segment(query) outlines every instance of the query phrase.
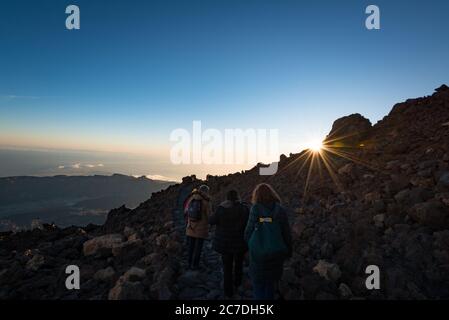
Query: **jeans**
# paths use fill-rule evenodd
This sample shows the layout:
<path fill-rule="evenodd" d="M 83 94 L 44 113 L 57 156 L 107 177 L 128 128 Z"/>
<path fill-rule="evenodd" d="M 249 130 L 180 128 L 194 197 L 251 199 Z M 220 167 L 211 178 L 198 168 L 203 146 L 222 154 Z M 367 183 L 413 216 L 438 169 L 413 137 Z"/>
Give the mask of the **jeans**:
<path fill-rule="evenodd" d="M 204 239 L 200 238 L 195 238 L 187 236 L 189 248 L 188 251 L 188 263 L 190 268 L 198 268 L 202 250 Z"/>
<path fill-rule="evenodd" d="M 269 281 L 253 281 L 253 287 L 254 299 L 257 300 L 274 300 L 275 286 L 275 282 L 273 281 L 267 280 Z"/>
<path fill-rule="evenodd" d="M 224 292 L 227 297 L 233 297 L 233 292 L 234 286 L 236 287 L 240 286 L 242 281 L 243 267 L 244 253 L 239 253 L 235 254 L 222 254 L 222 258 L 224 275 Z"/>

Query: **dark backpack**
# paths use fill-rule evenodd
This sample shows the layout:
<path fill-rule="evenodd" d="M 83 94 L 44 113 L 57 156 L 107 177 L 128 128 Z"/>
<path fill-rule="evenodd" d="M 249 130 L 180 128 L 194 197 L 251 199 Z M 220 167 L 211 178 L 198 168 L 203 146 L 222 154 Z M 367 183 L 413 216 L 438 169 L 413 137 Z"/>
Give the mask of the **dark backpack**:
<path fill-rule="evenodd" d="M 254 231 L 251 237 L 250 237 L 248 245 L 251 259 L 256 262 L 262 263 L 285 258 L 288 253 L 288 249 L 282 235 L 281 227 L 277 218 L 278 218 L 276 213 L 280 210 L 279 205 L 276 204 L 276 206 L 272 212 L 268 212 L 264 210 L 264 214 L 257 216 L 258 220 Z"/>
<path fill-rule="evenodd" d="M 202 217 L 202 200 L 196 199 L 192 199 L 189 203 L 187 209 L 187 216 L 189 220 L 194 222 L 196 221 L 200 221 Z"/>

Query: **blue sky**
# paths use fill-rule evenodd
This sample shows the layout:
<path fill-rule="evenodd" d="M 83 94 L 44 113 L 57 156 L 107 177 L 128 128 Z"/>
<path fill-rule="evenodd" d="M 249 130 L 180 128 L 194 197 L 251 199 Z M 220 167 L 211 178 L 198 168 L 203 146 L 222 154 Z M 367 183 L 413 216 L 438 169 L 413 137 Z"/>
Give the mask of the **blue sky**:
<path fill-rule="evenodd" d="M 387 114 L 393 105 L 408 98 L 431 94 L 435 88 L 449 80 L 449 21 L 449 1 L 285 1 L 281 0 L 135 1 L 94 0 L 86 1 L 40 1 L 6 0 L 0 2 L 0 145 L 40 148 L 79 149 L 145 153 L 163 159 L 168 157 L 169 133 L 176 128 L 191 128 L 193 120 L 201 120 L 205 128 L 280 128 L 281 152 L 298 152 L 304 142 L 312 137 L 324 137 L 335 118 L 357 112 L 375 122 Z M 364 27 L 365 9 L 368 4 L 377 4 L 381 11 L 381 30 L 369 31 Z M 81 30 L 71 31 L 65 29 L 65 7 L 70 4 L 79 5 L 81 12 Z"/>

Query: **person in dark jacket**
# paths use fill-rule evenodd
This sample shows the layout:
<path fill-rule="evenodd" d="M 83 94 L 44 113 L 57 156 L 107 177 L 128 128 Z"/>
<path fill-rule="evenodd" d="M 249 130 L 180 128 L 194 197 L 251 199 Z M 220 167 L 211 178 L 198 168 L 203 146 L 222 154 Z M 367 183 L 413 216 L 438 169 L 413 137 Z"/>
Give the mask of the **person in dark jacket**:
<path fill-rule="evenodd" d="M 242 281 L 243 265 L 244 256 L 247 250 L 247 246 L 244 240 L 244 233 L 249 215 L 249 208 L 239 200 L 239 196 L 236 190 L 232 190 L 227 193 L 227 200 L 221 203 L 214 214 L 210 216 L 209 221 L 210 225 L 216 225 L 215 235 L 213 241 L 213 248 L 222 255 L 223 268 L 224 272 L 224 291 L 226 297 L 231 298 L 234 293 L 234 289 L 240 286 Z"/>
<path fill-rule="evenodd" d="M 278 223 L 280 227 L 283 240 L 288 252 L 283 259 L 275 259 L 259 263 L 250 260 L 250 266 L 249 271 L 253 286 L 254 298 L 257 300 L 273 300 L 275 291 L 277 284 L 282 278 L 284 260 L 292 255 L 292 247 L 291 232 L 286 211 L 280 204 L 281 202 L 280 198 L 271 186 L 267 184 L 260 184 L 253 190 L 252 201 L 253 205 L 251 209 L 248 223 L 245 232 L 245 241 L 249 242 L 260 221 L 260 218 L 268 217 L 272 217 L 272 221 Z"/>

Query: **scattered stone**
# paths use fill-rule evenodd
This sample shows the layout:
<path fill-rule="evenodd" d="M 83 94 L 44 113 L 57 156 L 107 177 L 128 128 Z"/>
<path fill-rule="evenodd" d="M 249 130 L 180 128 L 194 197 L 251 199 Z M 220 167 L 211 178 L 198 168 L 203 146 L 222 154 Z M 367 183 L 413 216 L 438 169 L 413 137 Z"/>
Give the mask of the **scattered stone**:
<path fill-rule="evenodd" d="M 336 282 L 341 276 L 341 272 L 339 266 L 336 264 L 330 263 L 324 260 L 319 260 L 318 264 L 313 268 L 313 271 L 318 273 L 321 277 L 323 277 L 328 280 Z"/>
<path fill-rule="evenodd" d="M 93 278 L 100 281 L 110 281 L 115 275 L 115 270 L 111 267 L 110 266 L 106 268 L 98 270 L 94 275 Z"/>
<path fill-rule="evenodd" d="M 340 296 L 345 299 L 348 299 L 352 297 L 353 295 L 352 291 L 351 290 L 348 285 L 344 284 L 346 283 L 341 283 L 338 288 Z"/>
<path fill-rule="evenodd" d="M 115 286 L 109 291 L 108 300 L 144 300 L 145 298 L 144 293 L 144 289 L 143 285 L 139 282 L 130 282 L 124 281 L 121 277 L 117 282 Z"/>
<path fill-rule="evenodd" d="M 373 202 L 377 200 L 380 200 L 381 196 L 379 192 L 373 192 L 366 194 L 364 197 L 365 201 L 369 202 Z"/>
<path fill-rule="evenodd" d="M 35 255 L 27 262 L 26 267 L 29 270 L 37 271 L 45 262 L 45 260 L 44 256 L 38 254 L 36 255 Z"/>
<path fill-rule="evenodd" d="M 144 279 L 146 274 L 145 270 L 135 267 L 133 267 L 130 269 L 123 275 L 123 279 L 126 281 L 134 282 L 143 280 Z"/>
<path fill-rule="evenodd" d="M 141 259 L 144 264 L 148 266 L 149 266 L 161 261 L 162 257 L 161 254 L 157 253 L 152 253 L 146 256 Z"/>
<path fill-rule="evenodd" d="M 159 236 L 156 239 L 156 244 L 161 247 L 166 247 L 168 243 L 169 239 L 169 236 L 165 234 L 163 234 Z"/>
<path fill-rule="evenodd" d="M 396 194 L 394 197 L 397 202 L 402 204 L 406 202 L 409 199 L 410 195 L 410 191 L 409 189 L 405 189 Z"/>
<path fill-rule="evenodd" d="M 376 227 L 380 228 L 384 227 L 385 215 L 386 214 L 377 214 L 379 215 L 375 215 L 373 218 L 374 223 Z"/>
<path fill-rule="evenodd" d="M 201 284 L 203 282 L 199 276 L 199 272 L 197 271 L 192 270 L 188 270 L 179 277 L 178 280 L 179 285 L 185 287 L 190 287 Z"/>
<path fill-rule="evenodd" d="M 449 227 L 449 214 L 448 209 L 444 207 L 442 203 L 438 201 L 427 201 L 429 202 L 421 203 L 417 204 L 409 210 L 409 215 L 412 219 L 421 224 L 427 226 L 437 229 L 444 229 Z"/>
<path fill-rule="evenodd" d="M 342 167 L 338 169 L 338 174 L 340 175 L 344 175 L 344 174 L 348 175 L 353 171 L 354 167 L 355 166 L 351 163 L 349 163 L 347 164 Z"/>
<path fill-rule="evenodd" d="M 111 249 L 111 252 L 114 246 L 117 246 L 121 244 L 123 240 L 122 235 L 118 234 L 107 234 L 109 235 L 100 236 L 92 239 L 85 242 L 83 246 L 83 251 L 85 256 L 93 255 L 97 253 L 100 249 Z"/>
<path fill-rule="evenodd" d="M 130 237 L 133 234 L 135 234 L 135 230 L 133 228 L 126 226 L 124 229 L 123 233 L 126 238 Z"/>

